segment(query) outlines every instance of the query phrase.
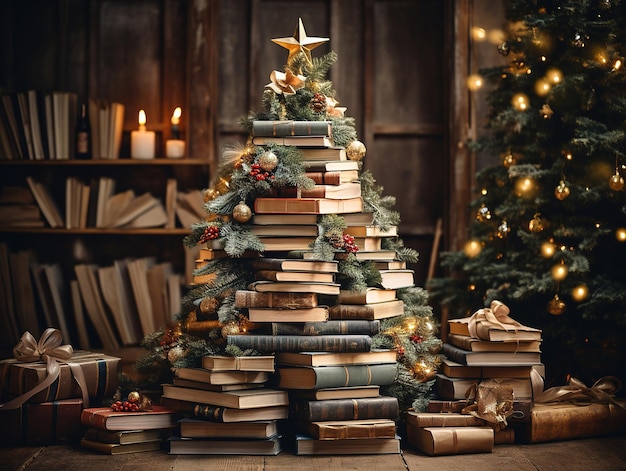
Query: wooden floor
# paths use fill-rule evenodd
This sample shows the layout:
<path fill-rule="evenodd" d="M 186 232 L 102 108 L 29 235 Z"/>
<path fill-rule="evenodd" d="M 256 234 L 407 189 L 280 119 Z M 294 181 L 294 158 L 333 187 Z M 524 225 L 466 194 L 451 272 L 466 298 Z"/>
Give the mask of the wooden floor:
<path fill-rule="evenodd" d="M 497 445 L 492 453 L 484 454 L 430 457 L 411 450 L 404 450 L 401 455 L 355 456 L 295 456 L 287 452 L 271 457 L 247 456 L 197 456 L 169 455 L 164 452 L 152 452 L 113 456 L 96 454 L 78 447 L 60 446 L 0 449 L 0 470 L 55 471 L 193 471 L 197 470 L 212 471 L 290 471 L 294 470 L 325 471 L 348 471 L 352 470 L 391 471 L 443 470 L 448 471 L 534 471 L 593 471 L 597 470 L 610 471 L 626 470 L 626 436 L 622 435 L 604 438 L 571 440 L 546 444 L 520 445 Z"/>

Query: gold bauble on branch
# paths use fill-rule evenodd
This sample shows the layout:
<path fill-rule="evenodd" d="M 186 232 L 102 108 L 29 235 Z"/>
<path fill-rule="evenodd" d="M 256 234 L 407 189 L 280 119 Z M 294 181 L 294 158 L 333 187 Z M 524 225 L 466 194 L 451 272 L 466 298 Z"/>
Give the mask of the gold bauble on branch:
<path fill-rule="evenodd" d="M 219 301 L 215 298 L 211 296 L 206 296 L 208 297 L 203 298 L 199 306 L 201 314 L 208 315 L 215 314 L 219 306 Z"/>
<path fill-rule="evenodd" d="M 617 170 L 616 170 L 615 174 L 610 177 L 609 184 L 609 188 L 614 191 L 621 191 L 624 187 L 624 178 L 619 174 Z"/>
<path fill-rule="evenodd" d="M 271 172 L 277 167 L 278 163 L 278 157 L 274 152 L 270 151 L 266 151 L 259 157 L 258 162 L 260 166 L 264 171 Z"/>
<path fill-rule="evenodd" d="M 564 180 L 561 180 L 556 188 L 554 193 L 556 198 L 561 201 L 562 201 L 567 198 L 570 194 L 570 190 L 567 186 Z"/>
<path fill-rule="evenodd" d="M 234 207 L 232 215 L 235 221 L 242 223 L 248 222 L 252 216 L 252 212 L 251 208 L 242 201 Z"/>
<path fill-rule="evenodd" d="M 167 356 L 168 360 L 172 363 L 174 363 L 181 359 L 185 357 L 187 353 L 185 349 L 179 345 L 172 348 L 168 351 Z"/>
<path fill-rule="evenodd" d="M 567 276 L 569 271 L 567 266 L 562 260 L 560 263 L 553 266 L 551 270 L 551 273 L 554 280 L 560 281 L 564 280 Z"/>
<path fill-rule="evenodd" d="M 555 294 L 554 298 L 548 302 L 547 309 L 550 314 L 556 316 L 561 315 L 565 312 L 567 305 L 559 298 L 558 294 Z"/>
<path fill-rule="evenodd" d="M 481 222 L 483 222 L 491 219 L 491 214 L 489 208 L 483 203 L 478 210 L 476 215 L 476 219 Z"/>
<path fill-rule="evenodd" d="M 349 160 L 359 161 L 362 160 L 366 154 L 366 148 L 364 144 L 357 140 L 355 140 L 350 143 L 346 149 L 346 154 Z"/>
<path fill-rule="evenodd" d="M 221 194 L 216 189 L 210 188 L 204 191 L 203 195 L 203 199 L 205 203 L 207 203 L 215 198 Z"/>
<path fill-rule="evenodd" d="M 537 233 L 543 231 L 544 227 L 543 222 L 539 215 L 540 214 L 535 214 L 533 218 L 529 221 L 529 231 L 535 233 Z"/>
<path fill-rule="evenodd" d="M 223 338 L 227 338 L 228 335 L 236 335 L 240 334 L 240 330 L 238 325 L 234 322 L 229 322 L 229 323 L 223 326 L 221 330 L 221 334 Z"/>

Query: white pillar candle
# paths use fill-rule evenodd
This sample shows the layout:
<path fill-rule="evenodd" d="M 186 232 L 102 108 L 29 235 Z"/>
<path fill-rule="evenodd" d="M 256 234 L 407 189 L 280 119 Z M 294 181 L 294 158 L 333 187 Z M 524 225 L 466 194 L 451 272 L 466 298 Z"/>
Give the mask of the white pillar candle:
<path fill-rule="evenodd" d="M 185 153 L 185 141 L 178 139 L 171 139 L 166 141 L 166 158 L 180 158 L 184 157 Z"/>
<path fill-rule="evenodd" d="M 146 116 L 144 110 L 139 110 L 139 129 L 131 132 L 131 158 L 142 159 L 153 159 L 155 156 L 155 145 L 156 139 L 155 132 L 146 130 Z"/>

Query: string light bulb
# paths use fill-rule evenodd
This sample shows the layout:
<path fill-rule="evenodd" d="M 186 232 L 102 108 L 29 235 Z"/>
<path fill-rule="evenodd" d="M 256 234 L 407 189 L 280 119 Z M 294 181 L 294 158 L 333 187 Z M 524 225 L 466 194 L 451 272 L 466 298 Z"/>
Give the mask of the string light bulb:
<path fill-rule="evenodd" d="M 561 281 L 565 279 L 567 277 L 568 273 L 568 268 L 565 264 L 563 260 L 558 264 L 553 266 L 551 270 L 551 272 L 553 279 L 557 281 Z"/>
<path fill-rule="evenodd" d="M 529 104 L 529 101 L 527 96 L 526 95 L 522 93 L 517 93 L 519 94 L 514 95 L 512 99 L 512 104 L 515 109 L 519 111 L 524 111 L 528 108 Z"/>
<path fill-rule="evenodd" d="M 616 235 L 616 239 L 620 242 L 626 242 L 626 228 L 621 227 L 617 229 L 615 235 Z"/>
<path fill-rule="evenodd" d="M 581 284 L 573 288 L 572 293 L 572 297 L 575 301 L 580 302 L 587 298 L 588 294 L 588 289 L 586 285 L 585 284 Z"/>
<path fill-rule="evenodd" d="M 476 240 L 470 240 L 465 243 L 464 248 L 464 254 L 470 258 L 473 258 L 479 255 L 482 250 L 482 246 L 480 242 Z"/>
<path fill-rule="evenodd" d="M 541 249 L 541 253 L 545 258 L 549 258 L 553 256 L 556 252 L 556 248 L 555 244 L 551 241 L 547 241 L 542 244 Z"/>

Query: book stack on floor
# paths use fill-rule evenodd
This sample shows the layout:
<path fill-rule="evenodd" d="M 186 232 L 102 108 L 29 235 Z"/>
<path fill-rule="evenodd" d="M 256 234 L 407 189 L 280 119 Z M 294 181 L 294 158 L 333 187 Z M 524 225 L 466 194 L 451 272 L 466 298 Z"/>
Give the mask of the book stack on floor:
<path fill-rule="evenodd" d="M 120 454 L 159 450 L 162 444 L 163 438 L 171 433 L 179 418 L 179 413 L 175 410 L 154 404 L 151 409 L 132 412 L 128 411 L 117 411 L 109 407 L 83 409 L 81 416 L 81 421 L 85 428 L 81 442 L 82 447 L 106 454 Z"/>
<path fill-rule="evenodd" d="M 169 440 L 169 454 L 227 454 L 250 455 L 277 455 L 282 449 L 278 427 L 279 420 L 287 418 L 289 401 L 287 392 L 267 387 L 267 381 L 275 369 L 274 356 L 235 357 L 213 356 L 202 357 L 202 368 L 181 368 L 176 370 L 173 384 L 164 384 L 161 404 L 181 412 L 185 417 L 179 421 L 178 434 Z"/>

